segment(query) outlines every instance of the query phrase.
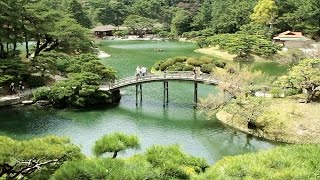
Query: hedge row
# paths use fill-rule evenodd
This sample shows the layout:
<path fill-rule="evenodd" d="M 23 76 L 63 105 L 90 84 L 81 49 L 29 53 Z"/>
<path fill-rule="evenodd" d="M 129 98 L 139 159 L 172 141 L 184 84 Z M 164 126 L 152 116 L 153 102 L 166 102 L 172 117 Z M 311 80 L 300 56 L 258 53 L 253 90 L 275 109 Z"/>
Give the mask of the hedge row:
<path fill-rule="evenodd" d="M 179 57 L 170 58 L 155 63 L 154 68 L 156 70 L 158 70 L 163 71 L 167 69 L 171 71 L 192 71 L 194 66 L 195 67 L 200 67 L 202 72 L 208 73 L 212 72 L 213 68 L 217 67 L 224 68 L 226 64 L 227 63 L 218 60 L 212 57 L 205 56 L 199 57 L 187 57 L 181 56 Z"/>

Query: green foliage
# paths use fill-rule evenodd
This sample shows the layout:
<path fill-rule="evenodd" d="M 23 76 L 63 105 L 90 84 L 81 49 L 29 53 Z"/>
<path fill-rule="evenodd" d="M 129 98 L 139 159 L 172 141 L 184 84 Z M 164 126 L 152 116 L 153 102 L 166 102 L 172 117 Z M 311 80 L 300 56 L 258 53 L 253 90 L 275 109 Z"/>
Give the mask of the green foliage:
<path fill-rule="evenodd" d="M 140 143 L 138 137 L 134 135 L 128 135 L 118 132 L 110 134 L 104 136 L 100 139 L 95 142 L 95 144 L 93 148 L 93 152 L 96 156 L 100 156 L 107 152 L 112 152 L 114 153 L 113 157 L 114 159 L 117 155 L 117 153 L 125 150 L 129 148 L 137 149 L 140 148 Z"/>
<path fill-rule="evenodd" d="M 76 0 L 71 0 L 69 4 L 69 10 L 71 13 L 74 19 L 76 19 L 78 23 L 84 27 L 89 28 L 93 25 L 92 24 L 91 20 L 88 16 L 84 11 L 82 5 Z"/>
<path fill-rule="evenodd" d="M 217 35 L 210 37 L 207 39 L 207 43 L 211 45 L 216 45 L 223 49 L 224 49 L 231 53 L 236 54 L 241 58 L 247 58 L 252 54 L 256 54 L 260 56 L 270 56 L 274 55 L 278 51 L 280 47 L 277 45 L 272 43 L 271 41 L 267 40 L 260 36 L 255 35 L 241 34 L 220 34 L 222 35 Z"/>
<path fill-rule="evenodd" d="M 34 93 L 34 100 L 49 100 L 53 105 L 58 106 L 67 107 L 65 106 L 84 107 L 88 107 L 92 106 L 103 105 L 107 103 L 109 98 L 110 98 L 110 94 L 105 93 L 98 90 L 101 83 L 107 81 L 112 81 L 116 78 L 114 70 L 102 64 L 99 58 L 92 54 L 83 54 L 76 56 L 71 57 L 67 55 L 63 54 L 48 54 L 44 53 L 35 59 L 50 59 L 46 60 L 53 63 L 52 67 L 57 67 L 57 62 L 53 60 L 60 60 L 61 64 L 60 69 L 61 73 L 68 73 L 69 79 L 55 83 L 50 89 L 45 91 L 42 88 Z M 46 64 L 42 64 L 42 66 L 46 67 Z"/>
<path fill-rule="evenodd" d="M 84 72 L 80 73 L 75 73 L 70 76 L 68 80 L 58 82 L 51 86 L 49 90 L 44 88 L 37 90 L 34 94 L 34 100 L 48 100 L 55 106 L 64 107 L 68 106 L 81 107 L 89 107 L 106 104 L 108 99 L 109 95 L 102 92 L 98 90 L 99 88 L 101 77 L 100 79 L 99 75 L 88 72 Z"/>
<path fill-rule="evenodd" d="M 282 14 L 279 18 L 279 23 L 276 25 L 279 27 L 284 31 L 284 30 L 293 29 L 296 31 L 301 31 L 316 39 L 319 39 L 320 35 L 320 25 L 317 19 L 319 19 L 320 15 L 320 10 L 319 12 L 320 6 L 318 0 L 299 1 L 297 0 L 289 0 L 285 1 L 281 1 L 277 4 L 279 4 L 279 10 Z"/>
<path fill-rule="evenodd" d="M 168 59 L 156 62 L 153 67 L 157 70 L 163 71 L 167 69 L 167 70 L 174 71 L 192 71 L 194 66 L 195 67 L 201 67 L 201 71 L 203 68 L 204 72 L 208 73 L 212 72 L 212 68 L 217 67 L 224 68 L 226 64 L 226 63 L 216 59 L 208 56 L 194 57 L 185 57 L 183 56 L 181 57 L 168 58 Z"/>
<path fill-rule="evenodd" d="M 190 24 L 191 22 L 191 16 L 189 12 L 185 10 L 179 10 L 181 11 L 177 11 L 173 19 L 172 20 L 171 26 L 171 30 L 174 34 L 178 35 L 182 35 L 183 33 L 191 30 Z"/>
<path fill-rule="evenodd" d="M 294 66 L 293 67 L 288 73 L 287 75 L 281 76 L 275 84 L 281 87 L 286 88 L 290 88 L 299 90 L 300 89 L 305 89 L 308 95 L 306 100 L 307 102 L 311 101 L 318 96 L 317 93 L 317 87 L 320 87 L 320 60 L 318 59 L 306 59 L 301 61 L 300 61 L 298 65 Z"/>
<path fill-rule="evenodd" d="M 135 34 L 139 35 L 140 37 L 144 35 L 146 30 L 152 30 L 154 28 L 155 20 L 148 18 L 136 15 L 130 15 L 125 19 L 124 24 L 124 25 L 130 28 L 131 30 L 135 32 Z"/>
<path fill-rule="evenodd" d="M 73 179 L 84 180 L 107 179 L 124 179 L 128 180 L 145 179 L 158 179 L 156 174 L 149 164 L 144 161 L 139 160 L 137 161 L 128 161 L 121 159 L 116 159 L 102 158 L 100 159 L 87 159 L 78 161 L 74 161 L 68 162 L 64 165 L 53 175 L 52 179 L 56 180 Z"/>
<path fill-rule="evenodd" d="M 93 9 L 91 10 L 94 11 L 94 19 L 103 24 L 112 24 L 116 26 L 122 25 L 126 17 L 129 10 L 128 9 L 122 1 L 117 1 L 114 0 L 110 1 L 100 1 L 90 2 L 91 5 Z"/>
<path fill-rule="evenodd" d="M 276 98 L 280 98 L 283 93 L 283 90 L 280 88 L 272 88 L 270 91 L 270 92 L 272 96 L 272 97 Z"/>
<path fill-rule="evenodd" d="M 251 35 L 255 35 L 263 37 L 267 39 L 271 39 L 272 35 L 274 34 L 274 30 L 271 29 L 265 25 L 261 24 L 251 23 L 250 24 L 246 24 L 240 27 L 240 31 L 239 31 L 236 33 Z"/>
<path fill-rule="evenodd" d="M 204 62 L 197 58 L 191 57 L 186 60 L 188 61 L 186 61 L 188 65 L 200 67 L 203 63 L 204 65 Z"/>
<path fill-rule="evenodd" d="M 0 136 L 0 178 L 4 177 L 8 179 L 13 179 L 19 177 L 28 177 L 32 179 L 32 173 L 39 171 L 44 172 L 48 171 L 52 173 L 54 170 L 58 168 L 66 161 L 74 159 L 78 159 L 83 157 L 81 153 L 79 148 L 70 143 L 69 139 L 52 136 L 48 136 L 43 138 L 35 138 L 30 140 L 18 141 L 12 139 L 7 137 Z"/>
<path fill-rule="evenodd" d="M 217 66 L 215 64 L 211 63 L 209 64 L 202 64 L 201 67 L 201 72 L 206 73 L 212 73 L 213 69 Z"/>
<path fill-rule="evenodd" d="M 235 114 L 245 121 L 247 122 L 249 130 L 250 129 L 255 129 L 253 130 L 259 129 L 263 129 L 263 126 L 261 125 L 257 122 L 257 118 L 263 114 L 263 113 L 268 107 L 270 105 L 265 98 L 255 97 L 247 96 L 249 97 L 242 97 L 235 99 L 231 100 L 231 102 L 223 109 L 227 111 L 227 112 L 231 114 Z"/>
<path fill-rule="evenodd" d="M 203 180 L 212 179 L 317 179 L 320 173 L 318 164 L 320 163 L 319 145 L 293 145 L 291 146 L 278 147 L 271 150 L 248 154 L 232 157 L 227 157 L 219 161 L 207 171 L 203 174 L 193 179 Z"/>
<path fill-rule="evenodd" d="M 266 24 L 271 25 L 273 24 L 277 16 L 278 12 L 278 8 L 275 0 L 259 0 L 258 4 L 255 6 L 253 14 L 251 16 L 251 20 L 256 23 L 262 24 Z"/>
<path fill-rule="evenodd" d="M 185 71 L 192 71 L 193 70 L 193 66 L 189 65 L 185 65 L 182 70 Z"/>
<path fill-rule="evenodd" d="M 127 30 L 120 30 L 115 32 L 114 31 L 114 35 L 120 37 L 124 37 L 128 35 L 129 33 L 129 31 Z"/>
<path fill-rule="evenodd" d="M 168 179 L 172 178 L 181 179 L 188 179 L 194 175 L 205 171 L 206 168 L 209 167 L 203 158 L 197 158 L 186 154 L 182 152 L 180 147 L 176 145 L 172 145 L 167 147 L 159 146 L 153 146 L 148 149 L 145 155 L 146 160 L 151 164 L 153 168 L 158 169 L 161 173 L 163 179 Z"/>

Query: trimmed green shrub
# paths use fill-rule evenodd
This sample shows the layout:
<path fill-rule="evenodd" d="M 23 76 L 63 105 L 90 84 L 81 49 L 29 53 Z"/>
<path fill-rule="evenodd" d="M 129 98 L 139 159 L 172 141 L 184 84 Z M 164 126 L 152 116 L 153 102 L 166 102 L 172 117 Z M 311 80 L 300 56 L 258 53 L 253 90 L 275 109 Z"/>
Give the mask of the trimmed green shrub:
<path fill-rule="evenodd" d="M 280 88 L 272 88 L 270 91 L 270 92 L 272 96 L 272 97 L 276 98 L 280 98 L 282 94 L 282 89 Z"/>
<path fill-rule="evenodd" d="M 174 67 L 174 69 L 172 70 L 177 71 L 182 71 L 184 66 L 186 66 L 182 63 L 179 62 L 170 67 Z M 170 68 L 169 69 L 170 71 Z"/>
<path fill-rule="evenodd" d="M 203 62 L 198 59 L 197 59 L 193 57 L 189 57 L 191 58 L 188 58 L 186 62 L 187 62 L 188 65 L 200 67 L 203 63 Z"/>
<path fill-rule="evenodd" d="M 212 63 L 215 59 L 211 57 L 207 56 L 203 56 L 198 59 L 202 62 L 204 63 L 202 64 L 208 64 Z"/>
<path fill-rule="evenodd" d="M 183 71 L 192 71 L 193 70 L 193 66 L 189 65 L 185 65 L 183 68 Z"/>
<path fill-rule="evenodd" d="M 204 73 L 211 73 L 216 66 L 214 65 L 216 64 L 211 64 L 213 63 L 209 64 L 205 64 L 201 65 L 201 71 Z"/>
<path fill-rule="evenodd" d="M 218 61 L 216 61 L 213 63 L 216 67 L 225 68 L 226 64 L 226 62 Z"/>
<path fill-rule="evenodd" d="M 165 61 L 160 61 L 156 62 L 154 66 L 155 70 L 159 70 L 160 69 L 160 65 Z"/>
<path fill-rule="evenodd" d="M 189 58 L 184 56 L 178 56 L 180 57 L 175 57 L 173 58 L 175 62 L 175 63 L 180 62 L 184 62 Z"/>
<path fill-rule="evenodd" d="M 160 70 L 162 71 L 166 70 L 169 66 L 171 66 L 175 63 L 174 59 L 170 58 L 168 59 L 160 65 Z"/>
<path fill-rule="evenodd" d="M 284 92 L 285 96 L 291 96 L 296 95 L 302 93 L 298 91 L 300 90 L 296 89 L 288 88 L 290 89 L 286 89 Z"/>
<path fill-rule="evenodd" d="M 49 93 L 50 89 L 47 87 L 41 87 L 37 89 L 33 95 L 34 100 L 47 100 L 48 98 Z"/>

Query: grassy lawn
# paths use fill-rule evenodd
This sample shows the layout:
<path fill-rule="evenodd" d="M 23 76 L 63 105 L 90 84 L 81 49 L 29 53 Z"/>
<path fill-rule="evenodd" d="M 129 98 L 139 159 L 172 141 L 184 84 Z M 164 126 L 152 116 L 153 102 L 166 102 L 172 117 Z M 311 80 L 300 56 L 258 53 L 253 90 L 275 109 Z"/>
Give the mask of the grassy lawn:
<path fill-rule="evenodd" d="M 226 60 L 233 61 L 236 56 L 235 54 L 230 54 L 226 51 L 218 48 L 219 47 L 211 47 L 207 48 L 203 48 L 195 50 L 195 52 L 196 52 L 208 55 L 219 58 L 220 59 Z M 261 61 L 259 62 L 267 61 L 269 61 L 268 60 L 255 55 L 253 55 L 255 61 Z"/>
<path fill-rule="evenodd" d="M 307 104 L 303 103 L 298 103 L 297 100 L 289 98 L 282 98 L 278 99 L 270 99 L 270 107 L 257 119 L 257 123 L 263 126 L 263 128 L 256 130 L 251 130 L 247 128 L 247 122 L 239 116 L 230 114 L 224 111 L 217 112 L 217 118 L 223 122 L 242 131 L 246 132 L 262 137 L 269 139 L 274 140 L 285 142 L 300 143 L 320 143 L 320 103 L 311 103 Z"/>

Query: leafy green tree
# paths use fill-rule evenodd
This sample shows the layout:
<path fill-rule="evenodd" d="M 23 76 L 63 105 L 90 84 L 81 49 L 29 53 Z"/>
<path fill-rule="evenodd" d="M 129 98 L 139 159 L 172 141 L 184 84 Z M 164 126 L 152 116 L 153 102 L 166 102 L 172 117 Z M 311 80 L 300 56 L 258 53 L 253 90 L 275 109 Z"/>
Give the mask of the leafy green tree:
<path fill-rule="evenodd" d="M 199 30 L 203 29 L 209 26 L 210 22 L 211 20 L 212 22 L 212 13 L 211 0 L 204 0 L 199 9 L 197 14 L 193 18 L 192 26 L 194 29 Z"/>
<path fill-rule="evenodd" d="M 219 0 L 217 1 L 213 1 L 211 2 L 212 6 L 212 20 L 209 27 L 207 28 L 211 28 L 213 32 L 220 33 L 233 33 L 239 30 L 240 27 L 250 22 L 250 16 L 256 3 L 256 0 L 239 1 L 237 0 Z"/>
<path fill-rule="evenodd" d="M 288 0 L 284 2 L 280 1 L 282 14 L 279 18 L 279 22 L 278 26 L 281 28 L 288 28 L 283 30 L 293 29 L 296 31 L 300 31 L 304 32 L 312 37 L 316 39 L 320 37 L 320 25 L 319 21 L 320 17 L 320 3 L 316 0 L 308 0 L 304 1 L 294 0 Z"/>
<path fill-rule="evenodd" d="M 135 14 L 144 17 L 149 17 L 147 18 L 158 20 L 161 22 L 162 22 L 163 18 L 167 17 L 166 16 L 164 12 L 165 9 L 169 8 L 166 3 L 165 0 L 147 0 L 149 1 L 143 0 L 137 0 L 132 4 L 132 8 L 131 9 L 134 15 Z"/>
<path fill-rule="evenodd" d="M 184 10 L 179 10 L 181 11 L 177 11 L 172 20 L 171 26 L 171 30 L 174 34 L 178 35 L 182 35 L 183 33 L 191 30 L 191 24 L 192 20 L 191 15 L 188 11 Z"/>
<path fill-rule="evenodd" d="M 251 35 L 239 33 L 240 34 L 225 34 L 215 35 L 206 39 L 207 42 L 202 42 L 202 44 L 213 45 L 217 45 L 221 48 L 226 50 L 230 53 L 237 54 L 240 59 L 249 59 L 251 54 L 256 54 L 260 56 L 271 56 L 277 53 L 277 51 L 281 48 L 276 44 L 274 44 L 270 41 L 265 39 L 264 37 L 256 35 Z"/>
<path fill-rule="evenodd" d="M 136 15 L 130 15 L 125 19 L 124 24 L 124 25 L 128 27 L 136 34 L 140 37 L 143 37 L 147 30 L 152 30 L 154 28 L 155 20 L 153 20 L 149 18 L 143 17 Z"/>
<path fill-rule="evenodd" d="M 64 164 L 61 168 L 57 170 L 53 176 L 53 179 L 90 179 L 127 179 L 131 180 L 140 179 L 190 179 L 203 172 L 207 169 L 208 165 L 203 158 L 197 158 L 186 154 L 182 152 L 180 147 L 176 145 L 166 147 L 160 146 L 153 146 L 147 149 L 146 154 L 138 154 L 126 159 L 116 158 L 93 158 L 76 161 L 71 161 Z"/>
<path fill-rule="evenodd" d="M 310 102 L 318 96 L 320 96 L 316 93 L 320 91 L 320 60 L 318 59 L 307 59 L 300 61 L 300 63 L 292 68 L 288 73 L 288 74 L 283 76 L 279 78 L 277 83 L 275 84 L 283 87 L 283 88 L 304 89 L 305 89 L 306 93 L 307 93 L 306 102 Z"/>
<path fill-rule="evenodd" d="M 53 176 L 53 179 L 57 180 L 72 179 L 85 180 L 108 179 L 125 179 L 129 180 L 144 179 L 158 179 L 160 178 L 157 172 L 151 168 L 151 165 L 143 159 L 137 159 L 137 157 L 134 161 L 128 160 L 119 159 L 101 158 L 96 158 L 92 159 L 86 159 L 78 161 L 72 161 L 65 163 L 62 167 L 57 170 Z"/>
<path fill-rule="evenodd" d="M 272 26 L 275 22 L 276 19 L 278 15 L 278 8 L 275 0 L 259 0 L 258 4 L 255 6 L 253 14 L 251 16 L 251 20 L 256 23 L 270 25 L 270 28 L 272 28 Z"/>
<path fill-rule="evenodd" d="M 151 164 L 153 168 L 159 171 L 161 175 L 161 179 L 189 179 L 193 176 L 201 173 L 205 171 L 209 166 L 203 158 L 199 158 L 188 155 L 182 152 L 180 147 L 177 145 L 173 145 L 165 147 L 163 146 L 159 146 L 155 145 L 147 149 L 147 151 L 144 155 L 147 161 Z"/>
<path fill-rule="evenodd" d="M 93 148 L 93 152 L 96 156 L 100 156 L 107 152 L 113 152 L 113 157 L 111 158 L 116 158 L 119 152 L 124 151 L 129 148 L 137 149 L 140 148 L 140 143 L 138 137 L 134 135 L 127 135 L 123 133 L 118 132 L 103 136 L 102 138 L 96 141 L 94 146 Z"/>
<path fill-rule="evenodd" d="M 258 123 L 257 120 L 265 111 L 268 107 L 269 103 L 264 99 L 266 98 L 256 97 L 252 97 L 248 96 L 250 97 L 243 97 L 235 99 L 234 99 L 223 109 L 226 111 L 231 114 L 233 114 L 239 117 L 245 121 L 247 122 L 248 129 L 255 129 L 253 130 L 261 129 L 264 127 Z"/>
<path fill-rule="evenodd" d="M 261 24 L 253 23 L 249 23 L 251 24 L 247 24 L 240 27 L 240 31 L 239 31 L 236 33 L 251 35 L 255 35 L 259 36 L 264 37 L 267 39 L 271 39 L 272 35 L 273 35 L 274 31 L 273 31 L 265 25 Z"/>
<path fill-rule="evenodd" d="M 82 158 L 84 156 L 80 153 L 80 149 L 72 144 L 71 144 L 69 139 L 52 136 L 48 136 L 43 138 L 36 138 L 29 140 L 19 141 L 6 137 L 0 136 L 0 178 L 13 179 L 22 179 L 26 177 L 33 179 L 32 178 L 33 173 L 42 172 L 50 172 L 49 174 L 61 166 L 64 162 L 69 160 Z"/>
<path fill-rule="evenodd" d="M 71 0 L 69 4 L 69 10 L 71 13 L 74 19 L 76 19 L 78 23 L 84 27 L 89 28 L 93 25 L 92 24 L 91 20 L 87 15 L 85 11 L 83 9 L 82 5 L 76 0 Z"/>
<path fill-rule="evenodd" d="M 124 21 L 127 16 L 129 10 L 122 1 L 112 0 L 108 2 L 103 1 L 99 2 L 99 1 L 94 3 L 99 3 L 96 6 L 97 9 L 96 16 L 97 21 L 103 24 L 112 24 L 116 26 L 118 26 L 122 25 Z"/>
<path fill-rule="evenodd" d="M 228 67 L 224 69 L 220 69 L 219 71 L 213 71 L 213 76 L 220 82 L 218 86 L 220 91 L 218 95 L 215 96 L 211 95 L 206 98 L 201 100 L 199 104 L 199 108 L 207 112 L 209 117 L 213 116 L 217 111 L 222 109 L 233 101 L 237 101 L 239 99 L 245 101 L 252 96 L 253 96 L 256 91 L 262 89 L 270 84 L 269 78 L 259 71 L 252 72 L 249 68 L 245 67 L 240 68 L 239 66 Z M 252 113 L 251 111 L 247 113 Z"/>

